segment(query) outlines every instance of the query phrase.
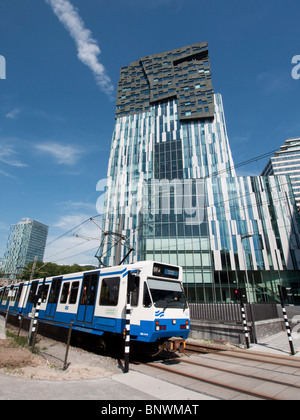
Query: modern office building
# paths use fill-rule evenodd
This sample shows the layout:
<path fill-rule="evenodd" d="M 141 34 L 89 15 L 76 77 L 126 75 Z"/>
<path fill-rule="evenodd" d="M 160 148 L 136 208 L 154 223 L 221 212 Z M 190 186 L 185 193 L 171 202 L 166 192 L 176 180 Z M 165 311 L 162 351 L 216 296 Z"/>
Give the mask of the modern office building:
<path fill-rule="evenodd" d="M 34 260 L 37 255 L 39 261 L 43 261 L 48 231 L 48 226 L 45 225 L 29 218 L 23 218 L 20 222 L 11 226 L 10 232 L 2 264 L 2 271 L 4 272 L 4 276 L 14 280 L 23 270 L 24 267 Z"/>
<path fill-rule="evenodd" d="M 300 138 L 294 138 L 286 140 L 286 141 L 269 161 L 266 166 L 262 173 L 263 176 L 278 175 L 288 175 L 290 178 L 297 205 L 298 211 L 300 211 Z"/>
<path fill-rule="evenodd" d="M 106 198 L 103 222 L 103 228 L 107 233 L 100 249 L 100 258 L 104 265 L 113 265 L 125 258 L 129 249 L 134 249 L 124 261 L 129 262 L 141 259 L 152 259 L 165 263 L 183 266 L 185 287 L 191 302 L 231 301 L 237 284 L 245 290 L 250 301 L 273 301 L 276 297 L 278 283 L 298 285 L 300 265 L 300 232 L 299 221 L 288 177 L 236 177 L 227 134 L 222 97 L 213 91 L 207 44 L 201 43 L 163 53 L 144 57 L 121 70 L 117 101 L 115 130 L 113 134 L 108 169 Z M 125 247 L 113 246 L 122 242 Z"/>

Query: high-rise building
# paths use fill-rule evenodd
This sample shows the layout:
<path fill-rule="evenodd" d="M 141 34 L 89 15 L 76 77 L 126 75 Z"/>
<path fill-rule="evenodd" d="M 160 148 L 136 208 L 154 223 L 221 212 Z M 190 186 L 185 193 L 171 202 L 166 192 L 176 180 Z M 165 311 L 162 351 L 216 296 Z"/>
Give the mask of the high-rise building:
<path fill-rule="evenodd" d="M 2 271 L 4 272 L 5 276 L 11 279 L 16 279 L 16 276 L 22 272 L 24 267 L 34 260 L 37 255 L 39 261 L 43 261 L 45 248 L 48 232 L 48 226 L 45 225 L 29 218 L 23 218 L 20 222 L 11 226 L 10 232 L 2 264 Z"/>
<path fill-rule="evenodd" d="M 286 140 L 286 141 L 269 161 L 264 169 L 262 173 L 263 176 L 278 175 L 288 175 L 290 178 L 297 205 L 298 211 L 300 211 L 300 138 L 294 138 Z"/>
<path fill-rule="evenodd" d="M 185 287 L 190 301 L 231 301 L 237 285 L 246 289 L 248 300 L 255 301 L 275 300 L 278 283 L 299 283 L 300 257 L 300 228 L 290 182 L 286 176 L 274 177 L 236 177 L 228 139 L 221 95 L 213 92 L 207 44 L 201 43 L 163 53 L 145 57 L 122 68 L 118 90 L 115 127 L 112 140 L 108 169 L 106 199 L 103 221 L 103 228 L 107 233 L 100 249 L 101 261 L 106 265 L 113 265 L 124 259 L 128 262 L 144 259 L 183 266 Z M 128 250 L 134 248 L 127 258 Z M 125 245 L 121 250 L 120 242 Z"/>

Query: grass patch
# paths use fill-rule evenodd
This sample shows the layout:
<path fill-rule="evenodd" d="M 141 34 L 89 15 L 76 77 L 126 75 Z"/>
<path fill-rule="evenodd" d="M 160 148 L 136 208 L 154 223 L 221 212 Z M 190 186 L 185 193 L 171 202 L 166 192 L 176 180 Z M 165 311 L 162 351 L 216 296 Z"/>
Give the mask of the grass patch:
<path fill-rule="evenodd" d="M 12 332 L 12 331 L 7 329 L 6 334 L 7 338 L 11 338 L 13 340 L 15 347 L 21 347 L 28 348 L 27 341 L 27 337 L 23 336 L 19 336 L 19 338 L 18 338 L 16 333 Z"/>

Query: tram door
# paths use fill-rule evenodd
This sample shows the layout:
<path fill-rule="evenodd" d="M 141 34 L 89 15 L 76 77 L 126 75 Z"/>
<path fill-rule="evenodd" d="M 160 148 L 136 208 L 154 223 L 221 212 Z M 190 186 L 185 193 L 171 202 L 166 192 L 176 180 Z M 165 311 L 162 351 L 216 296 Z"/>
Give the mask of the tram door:
<path fill-rule="evenodd" d="M 32 310 L 33 306 L 35 302 L 35 297 L 37 292 L 38 282 L 39 281 L 33 281 L 31 285 L 30 291 L 27 303 L 25 312 L 28 313 L 30 313 Z"/>
<path fill-rule="evenodd" d="M 6 287 L 5 290 L 2 301 L 2 304 L 4 304 L 4 308 L 6 311 L 8 306 L 9 307 L 10 298 L 9 296 L 10 288 Z"/>
<path fill-rule="evenodd" d="M 77 321 L 82 322 L 88 323 L 92 323 L 94 314 L 95 306 L 95 302 L 99 277 L 99 272 L 95 273 L 89 273 L 84 275 L 81 293 L 78 311 L 77 316 Z"/>
<path fill-rule="evenodd" d="M 14 310 L 17 310 L 18 308 L 20 297 L 21 296 L 24 284 L 25 283 L 21 283 L 19 287 L 15 289 L 16 296 L 14 306 Z"/>
<path fill-rule="evenodd" d="M 61 287 L 62 279 L 63 278 L 55 278 L 57 279 L 53 279 L 51 289 L 47 306 L 45 314 L 45 316 L 53 318 L 55 315 L 59 296 Z"/>

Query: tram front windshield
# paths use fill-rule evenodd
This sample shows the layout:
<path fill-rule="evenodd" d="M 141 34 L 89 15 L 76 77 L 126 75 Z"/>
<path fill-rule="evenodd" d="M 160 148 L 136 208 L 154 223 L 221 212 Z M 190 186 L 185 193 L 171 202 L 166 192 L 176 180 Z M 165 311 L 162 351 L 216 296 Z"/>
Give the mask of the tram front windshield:
<path fill-rule="evenodd" d="M 176 308 L 185 309 L 187 306 L 185 295 L 181 285 L 179 282 L 172 281 L 168 281 L 152 279 L 148 278 L 148 283 L 153 302 L 155 307 L 164 309 L 169 308 Z"/>

